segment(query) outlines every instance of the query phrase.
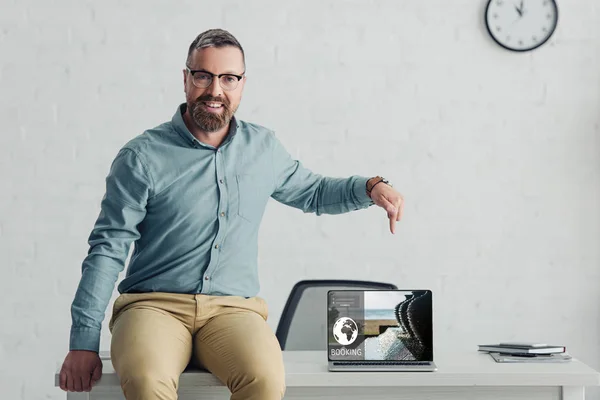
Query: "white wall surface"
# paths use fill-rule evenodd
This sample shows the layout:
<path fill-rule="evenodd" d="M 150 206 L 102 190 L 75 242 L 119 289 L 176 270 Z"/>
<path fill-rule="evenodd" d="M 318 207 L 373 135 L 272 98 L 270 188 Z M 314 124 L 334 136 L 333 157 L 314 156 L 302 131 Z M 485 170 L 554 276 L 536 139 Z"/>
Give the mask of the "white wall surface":
<path fill-rule="evenodd" d="M 204 29 L 218 27 L 230 30 L 246 49 L 249 76 L 238 117 L 273 128 L 290 152 L 316 172 L 334 176 L 382 174 L 390 179 L 406 198 L 405 216 L 396 235 L 390 235 L 384 211 L 375 208 L 343 215 L 317 217 L 271 202 L 264 219 L 260 239 L 261 294 L 270 303 L 273 330 L 293 283 L 306 278 L 346 278 L 390 281 L 403 288 L 430 287 L 435 293 L 435 347 L 476 350 L 477 344 L 502 340 L 538 340 L 567 346 L 570 352 L 593 367 L 600 369 L 600 7 L 595 0 L 560 1 L 560 26 L 549 43 L 532 53 L 518 54 L 501 49 L 488 36 L 483 23 L 485 0 L 379 1 L 178 1 L 0 1 L 0 397 L 4 399 L 64 399 L 64 393 L 53 387 L 53 372 L 67 352 L 71 302 L 79 279 L 88 236 L 98 213 L 108 167 L 121 145 L 144 130 L 169 119 L 184 97 L 181 72 L 190 42 Z M 108 350 L 110 339 L 105 318 L 101 349 Z M 600 398 L 593 389 L 587 397 Z"/>

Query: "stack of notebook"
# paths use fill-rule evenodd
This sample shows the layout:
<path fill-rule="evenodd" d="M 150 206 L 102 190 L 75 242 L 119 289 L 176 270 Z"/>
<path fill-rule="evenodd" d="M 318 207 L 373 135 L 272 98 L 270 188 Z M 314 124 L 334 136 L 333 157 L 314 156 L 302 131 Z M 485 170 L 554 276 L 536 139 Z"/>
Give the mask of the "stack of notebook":
<path fill-rule="evenodd" d="M 488 353 L 493 357 L 496 362 L 563 362 L 571 360 L 571 356 L 566 352 L 565 346 L 548 345 L 544 343 L 510 342 L 485 345 L 479 345 L 479 351 Z"/>

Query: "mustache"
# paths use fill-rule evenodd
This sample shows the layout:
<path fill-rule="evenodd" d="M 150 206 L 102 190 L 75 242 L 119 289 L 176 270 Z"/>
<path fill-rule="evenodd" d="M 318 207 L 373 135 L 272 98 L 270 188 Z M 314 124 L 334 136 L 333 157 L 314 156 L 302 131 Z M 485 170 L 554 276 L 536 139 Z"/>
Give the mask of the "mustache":
<path fill-rule="evenodd" d="M 228 100 L 224 97 L 217 97 L 208 95 L 204 95 L 199 97 L 195 100 L 195 104 L 199 104 L 203 102 L 215 102 L 223 104 L 223 106 L 227 109 L 229 108 L 230 104 Z"/>

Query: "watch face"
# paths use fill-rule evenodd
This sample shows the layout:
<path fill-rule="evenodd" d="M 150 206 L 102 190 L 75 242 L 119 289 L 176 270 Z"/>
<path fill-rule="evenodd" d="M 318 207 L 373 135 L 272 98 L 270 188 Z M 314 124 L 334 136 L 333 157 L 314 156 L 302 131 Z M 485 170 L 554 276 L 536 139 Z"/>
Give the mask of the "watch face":
<path fill-rule="evenodd" d="M 558 10 L 554 0 L 489 0 L 486 10 L 485 17 L 486 26 L 489 33 L 498 44 L 507 49 L 515 51 L 527 51 L 535 49 L 545 43 L 551 36 L 556 29 L 558 18 Z"/>

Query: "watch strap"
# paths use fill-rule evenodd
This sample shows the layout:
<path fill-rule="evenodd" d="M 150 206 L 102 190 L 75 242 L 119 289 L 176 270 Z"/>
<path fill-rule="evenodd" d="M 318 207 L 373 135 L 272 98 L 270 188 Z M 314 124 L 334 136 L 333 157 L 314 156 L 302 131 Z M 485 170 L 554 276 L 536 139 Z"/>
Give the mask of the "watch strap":
<path fill-rule="evenodd" d="M 377 184 L 382 183 L 388 184 L 388 181 L 384 178 L 380 176 L 376 176 L 376 177 L 369 179 L 366 184 L 366 190 L 369 197 L 371 197 L 371 193 L 373 189 Z"/>

